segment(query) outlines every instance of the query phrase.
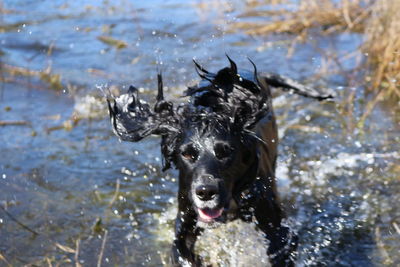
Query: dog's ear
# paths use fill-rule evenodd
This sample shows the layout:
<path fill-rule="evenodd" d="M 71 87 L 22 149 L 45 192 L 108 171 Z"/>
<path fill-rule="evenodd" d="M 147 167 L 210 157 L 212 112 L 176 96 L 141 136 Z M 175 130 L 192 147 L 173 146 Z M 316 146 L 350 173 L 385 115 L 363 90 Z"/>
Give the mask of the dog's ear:
<path fill-rule="evenodd" d="M 202 106 L 210 108 L 214 112 L 223 117 L 229 118 L 229 121 L 233 122 L 233 126 L 239 131 L 243 129 L 250 130 L 264 117 L 270 112 L 272 112 L 271 105 L 271 95 L 267 84 L 261 84 L 258 78 L 257 68 L 253 62 L 249 59 L 254 68 L 254 72 L 250 75 L 246 75 L 239 73 L 236 63 L 227 55 L 230 66 L 220 70 L 215 74 L 208 71 L 194 60 L 196 71 L 203 80 L 196 86 L 188 88 L 186 92 L 186 96 L 190 96 L 195 106 Z"/>
<path fill-rule="evenodd" d="M 151 110 L 149 104 L 139 98 L 138 90 L 131 85 L 127 93 L 115 98 L 110 95 L 107 98 L 110 117 L 114 132 L 121 140 L 135 142 L 139 141 L 149 135 L 154 134 L 163 136 L 178 131 L 177 120 L 174 115 L 172 103 L 164 100 L 163 93 L 162 77 L 160 72 L 158 75 L 158 90 L 157 101 L 154 108 L 154 111 Z"/>
<path fill-rule="evenodd" d="M 235 123 L 245 130 L 252 130 L 257 123 L 262 119 L 268 115 L 272 113 L 272 100 L 270 91 L 269 87 L 264 85 L 259 82 L 257 68 L 254 62 L 249 58 L 248 58 L 254 69 L 253 73 L 253 77 L 247 77 L 247 79 L 241 76 L 237 85 L 236 84 L 237 91 L 244 95 L 244 97 L 238 97 L 240 100 L 238 104 L 239 108 L 237 110 L 235 114 Z"/>

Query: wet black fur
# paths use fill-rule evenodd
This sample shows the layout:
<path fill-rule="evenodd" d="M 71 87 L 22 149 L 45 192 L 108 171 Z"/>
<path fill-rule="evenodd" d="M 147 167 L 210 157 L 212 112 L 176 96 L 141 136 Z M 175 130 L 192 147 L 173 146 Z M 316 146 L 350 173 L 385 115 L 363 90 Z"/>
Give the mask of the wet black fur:
<path fill-rule="evenodd" d="M 281 224 L 283 216 L 277 196 L 275 181 L 275 172 L 278 138 L 271 97 L 270 86 L 281 87 L 319 100 L 332 97 L 328 95 L 323 95 L 288 78 L 271 74 L 259 75 L 254 64 L 254 72 L 239 72 L 235 63 L 228 57 L 231 66 L 214 73 L 209 72 L 195 62 L 196 69 L 202 80 L 197 86 L 189 87 L 185 94 L 191 98 L 188 102 L 175 108 L 171 102 L 164 100 L 161 74 L 158 75 L 158 92 L 157 101 L 152 111 L 148 104 L 139 99 L 137 89 L 131 86 L 128 93 L 116 98 L 108 96 L 109 111 L 114 132 L 123 140 L 136 142 L 149 135 L 154 134 L 161 136 L 161 149 L 164 161 L 164 171 L 174 165 L 179 172 L 178 211 L 172 254 L 172 263 L 177 266 L 201 266 L 201 259 L 193 253 L 195 240 L 203 228 L 215 226 L 228 220 L 239 219 L 249 222 L 253 220 L 264 234 L 269 244 L 268 249 L 269 259 L 273 266 L 293 266 L 293 255 L 297 245 L 296 238 L 287 227 Z M 210 222 L 206 222 L 199 217 L 199 210 L 214 212 L 223 210 L 222 214 Z"/>

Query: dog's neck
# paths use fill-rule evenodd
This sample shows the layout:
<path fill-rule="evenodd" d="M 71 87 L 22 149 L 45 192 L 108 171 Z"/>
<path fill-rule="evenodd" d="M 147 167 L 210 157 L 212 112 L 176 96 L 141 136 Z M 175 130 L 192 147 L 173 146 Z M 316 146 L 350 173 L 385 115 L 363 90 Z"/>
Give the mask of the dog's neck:
<path fill-rule="evenodd" d="M 233 191 L 233 198 L 239 206 L 241 206 L 240 205 L 242 201 L 241 195 L 249 191 L 254 182 L 257 178 L 259 161 L 258 156 L 257 156 L 250 166 L 249 166 L 244 174 L 239 180 L 242 183 L 238 183 L 235 187 Z"/>

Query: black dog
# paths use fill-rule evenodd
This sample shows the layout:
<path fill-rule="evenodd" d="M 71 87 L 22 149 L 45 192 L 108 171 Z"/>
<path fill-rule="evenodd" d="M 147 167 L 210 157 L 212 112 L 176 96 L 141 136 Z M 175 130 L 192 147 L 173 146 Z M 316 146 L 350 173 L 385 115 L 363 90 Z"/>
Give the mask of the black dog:
<path fill-rule="evenodd" d="M 191 97 L 187 103 L 174 108 L 172 103 L 164 100 L 161 74 L 158 75 L 158 94 L 153 112 L 147 103 L 139 99 L 136 88 L 130 87 L 129 92 L 116 98 L 109 96 L 108 103 L 112 125 L 115 133 L 123 140 L 136 142 L 151 134 L 161 135 L 161 149 L 164 160 L 164 171 L 173 165 L 179 170 L 178 212 L 176 223 L 172 260 L 176 266 L 201 266 L 201 259 L 193 253 L 194 243 L 203 228 L 214 226 L 220 223 L 239 218 L 247 222 L 254 220 L 269 242 L 268 255 L 273 266 L 293 266 L 293 253 L 297 245 L 296 238 L 287 227 L 281 225 L 283 214 L 278 201 L 275 182 L 275 172 L 278 138 L 269 85 L 293 90 L 299 94 L 319 99 L 332 97 L 320 95 L 313 90 L 281 76 L 268 74 L 258 75 L 254 63 L 254 73 L 238 72 L 236 64 L 228 57 L 231 66 L 219 71 L 215 74 L 207 71 L 195 62 L 196 69 L 202 80 L 197 86 L 188 88 L 186 95 Z"/>

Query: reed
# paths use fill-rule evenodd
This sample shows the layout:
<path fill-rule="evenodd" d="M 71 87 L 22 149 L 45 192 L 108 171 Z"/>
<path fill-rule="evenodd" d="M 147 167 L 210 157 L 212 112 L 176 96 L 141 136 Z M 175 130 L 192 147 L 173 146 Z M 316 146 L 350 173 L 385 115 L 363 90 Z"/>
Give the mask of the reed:
<path fill-rule="evenodd" d="M 400 1 L 396 0 L 376 0 L 371 6 L 371 13 L 368 20 L 366 21 L 364 30 L 365 34 L 365 41 L 361 48 L 368 54 L 368 60 L 367 62 L 371 71 L 371 89 L 384 89 L 391 97 L 394 93 L 400 100 L 400 12 Z"/>
<path fill-rule="evenodd" d="M 303 37 L 299 40 L 306 41 L 307 34 L 318 32 L 323 35 L 334 34 L 339 34 L 343 32 L 354 32 L 362 34 L 364 43 L 357 49 L 365 55 L 367 59 L 361 62 L 358 70 L 362 68 L 366 69 L 365 79 L 368 90 L 377 93 L 374 102 L 395 96 L 400 100 L 400 11 L 400 0 L 307 0 L 291 1 L 287 0 L 274 3 L 270 1 L 264 1 L 268 6 L 275 5 L 275 8 L 262 11 L 259 4 L 249 5 L 248 10 L 240 15 L 243 21 L 237 22 L 231 25 L 233 30 L 240 30 L 250 35 L 265 35 L 279 33 L 290 34 Z M 265 18 L 264 22 L 252 22 L 252 18 L 257 18 L 258 21 Z"/>

